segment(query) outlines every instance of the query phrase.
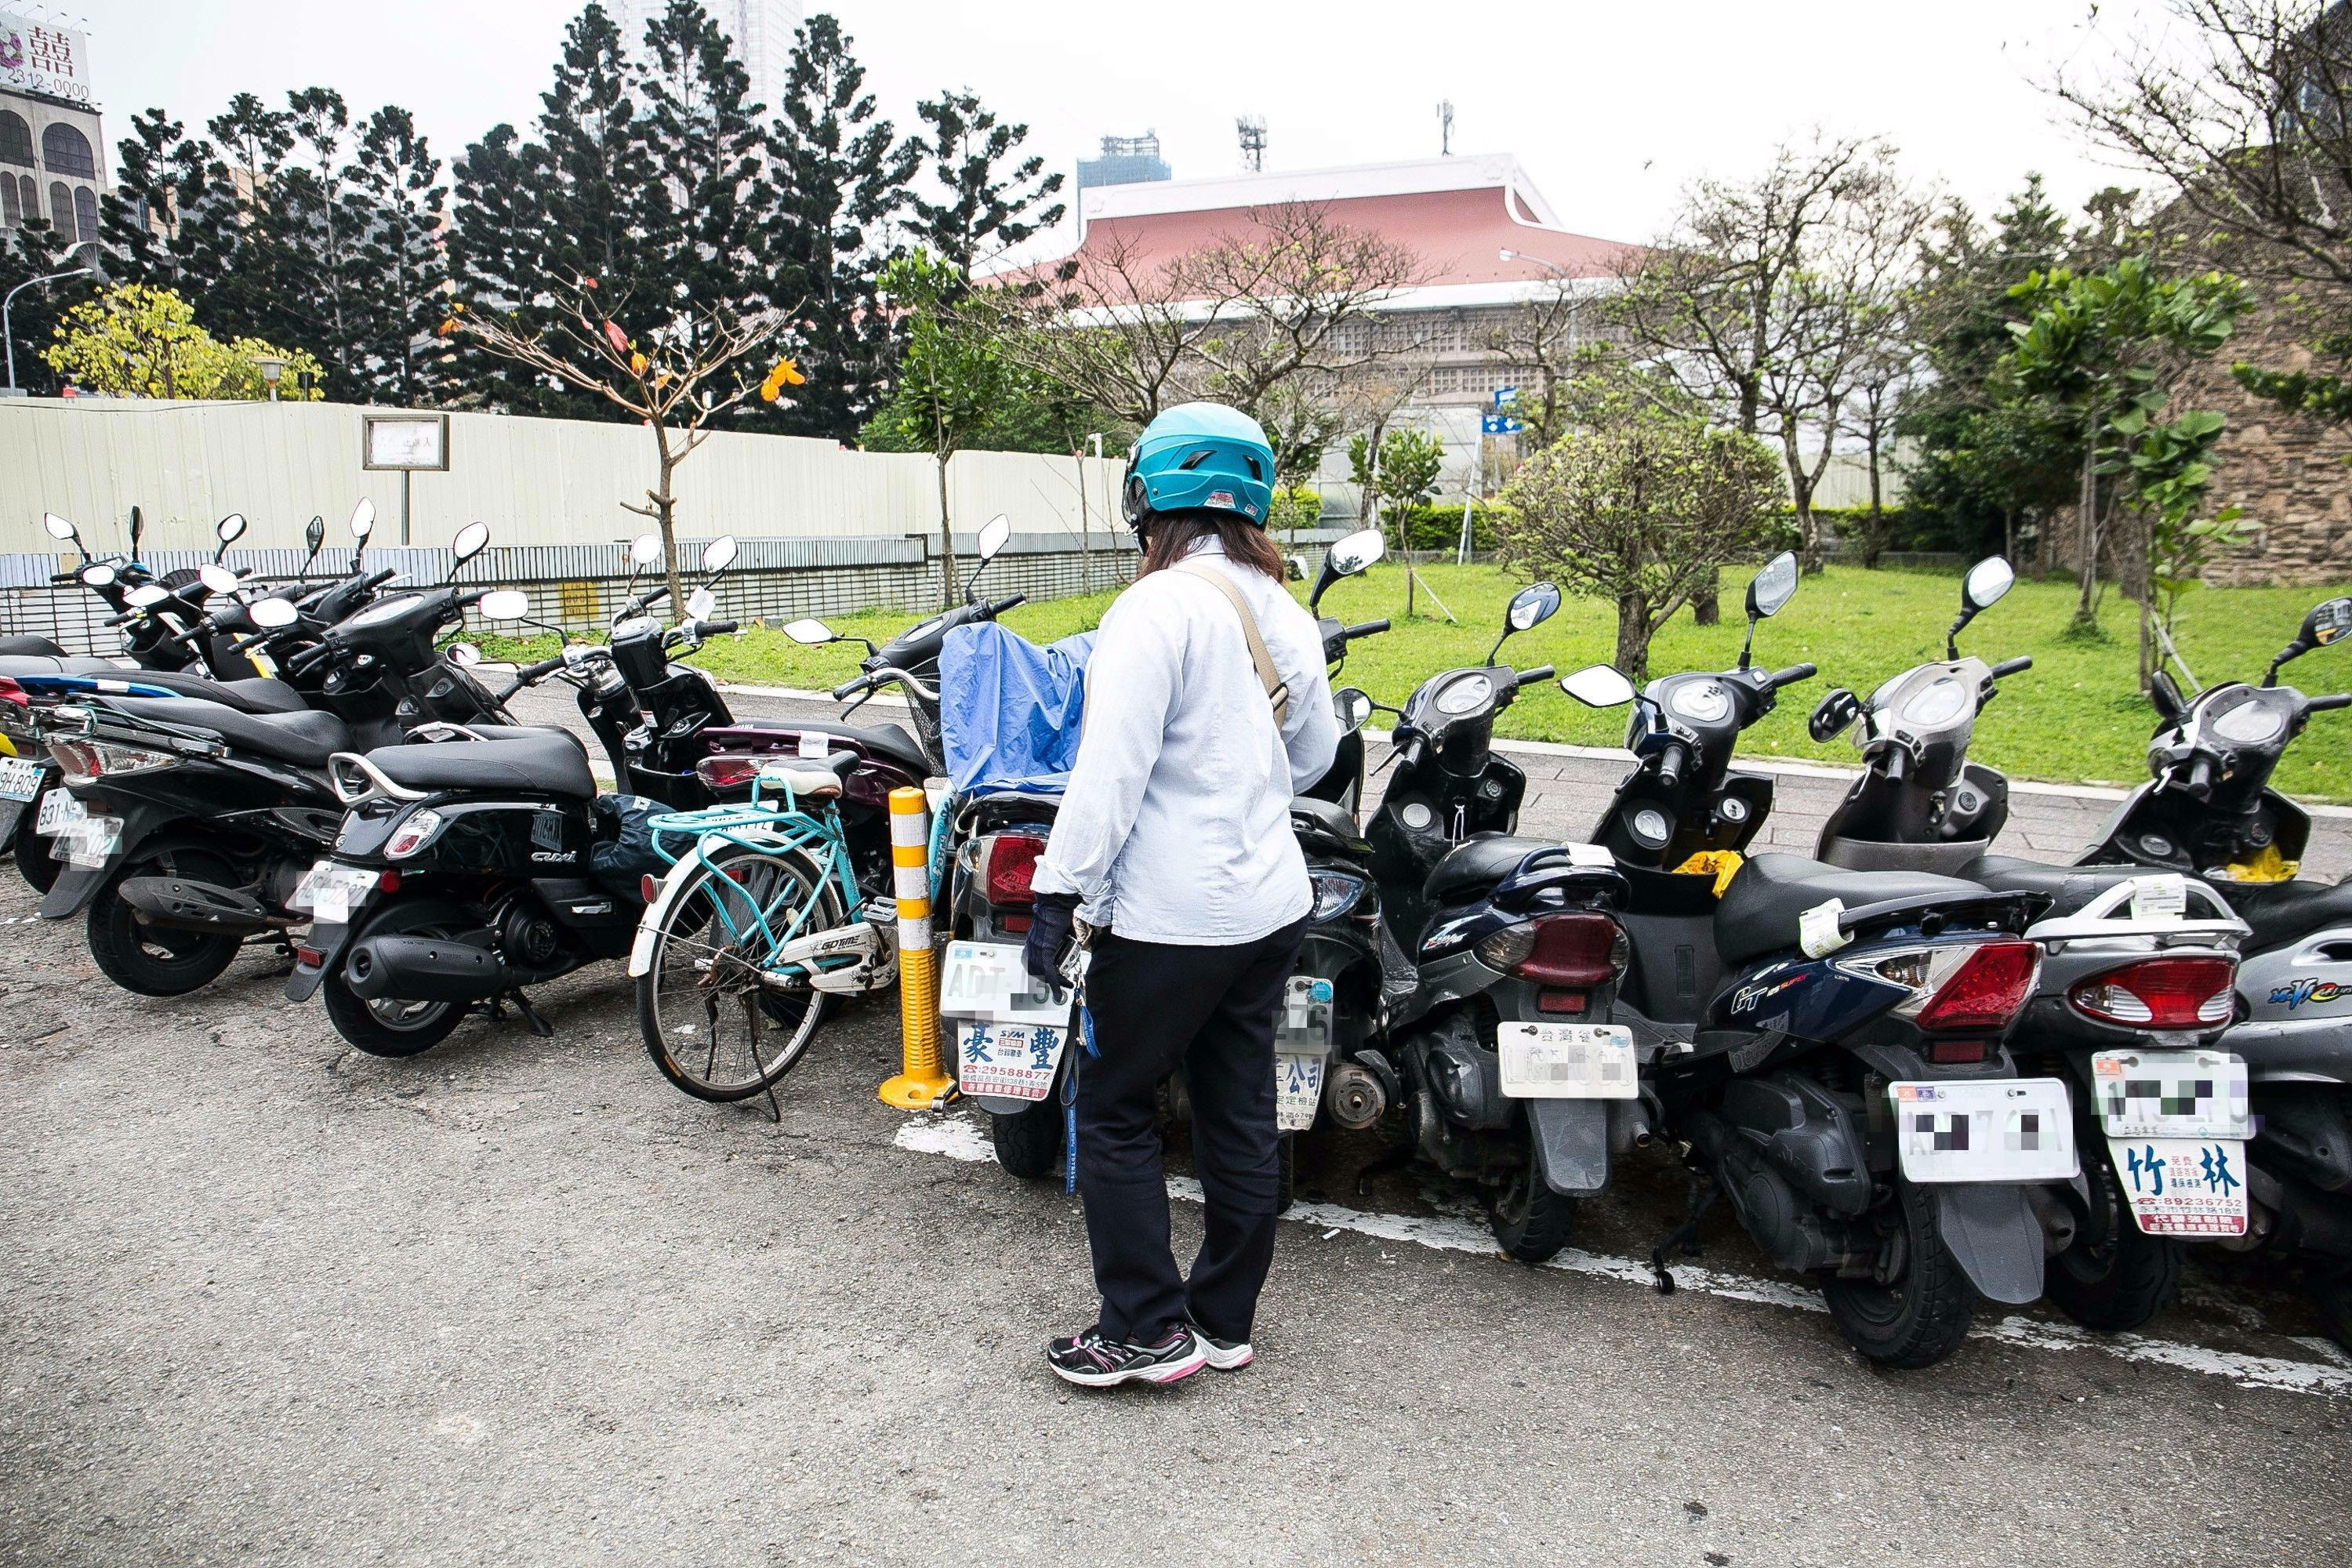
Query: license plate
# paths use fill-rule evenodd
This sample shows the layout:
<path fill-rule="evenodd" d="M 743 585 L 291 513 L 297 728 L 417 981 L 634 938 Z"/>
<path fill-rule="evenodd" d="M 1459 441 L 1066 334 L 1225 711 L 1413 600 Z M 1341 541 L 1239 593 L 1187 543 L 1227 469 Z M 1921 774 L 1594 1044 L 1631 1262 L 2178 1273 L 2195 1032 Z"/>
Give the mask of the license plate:
<path fill-rule="evenodd" d="M 2243 1236 L 2247 1226 L 2245 1143 L 2242 1140 L 2109 1138 L 2108 1144 L 2116 1176 L 2140 1229 L 2147 1234 L 2193 1237 Z"/>
<path fill-rule="evenodd" d="M 120 847 L 122 821 L 117 818 L 86 816 L 67 828 L 61 838 L 68 863 L 81 868 L 103 868 Z"/>
<path fill-rule="evenodd" d="M 87 819 L 87 811 L 79 800 L 61 786 L 49 790 L 42 798 L 36 823 L 36 835 L 49 836 L 63 832 L 72 826 Z"/>
<path fill-rule="evenodd" d="M 956 1025 L 958 1043 L 958 1086 L 961 1093 L 1038 1102 L 1049 1095 L 1068 1032 L 1067 1026 L 961 1020 Z"/>
<path fill-rule="evenodd" d="M 37 763 L 21 759 L 0 760 L 0 800 L 30 802 L 37 792 L 41 770 Z"/>
<path fill-rule="evenodd" d="M 314 924 L 348 924 L 353 911 L 362 906 L 378 884 L 379 875 L 375 870 L 347 866 L 326 859 L 317 861 L 297 887 L 289 902 L 290 910 L 310 910 Z"/>
<path fill-rule="evenodd" d="M 1321 1096 L 1327 1060 L 1320 1050 L 1312 1053 L 1279 1052 L 1276 1053 L 1276 1124 L 1279 1131 L 1298 1131 L 1312 1128 Z"/>
<path fill-rule="evenodd" d="M 1512 1098 L 1554 1098 L 1588 1100 L 1634 1099 L 1638 1091 L 1636 1058 L 1631 1030 L 1623 1026 L 1535 1023 L 1501 1023 L 1496 1031 L 1503 1094 Z"/>
<path fill-rule="evenodd" d="M 1897 1152 L 1903 1173 L 1914 1183 L 2025 1182 L 2070 1179 L 2079 1172 L 2067 1087 L 2056 1078 L 1978 1081 L 1899 1082 L 1887 1086 L 1898 1122 Z"/>
<path fill-rule="evenodd" d="M 956 941 L 948 946 L 940 981 L 940 1012 L 944 1016 L 1002 1023 L 1021 1023 L 1068 1026 L 1072 1001 L 1066 991 L 1057 1001 L 1050 988 L 1028 975 L 1021 944 Z"/>
<path fill-rule="evenodd" d="M 2242 1058 L 2226 1050 L 2197 1049 L 2175 1051 L 2117 1050 L 2096 1053 L 2092 1059 L 2094 1086 L 2105 1131 L 2112 1139 L 2202 1140 L 2241 1141 L 2252 1137 L 2248 1068 Z"/>
<path fill-rule="evenodd" d="M 1330 980 L 1304 974 L 1290 977 L 1276 1022 L 1275 1048 L 1278 1053 L 1325 1055 L 1331 1041 L 1334 988 Z"/>

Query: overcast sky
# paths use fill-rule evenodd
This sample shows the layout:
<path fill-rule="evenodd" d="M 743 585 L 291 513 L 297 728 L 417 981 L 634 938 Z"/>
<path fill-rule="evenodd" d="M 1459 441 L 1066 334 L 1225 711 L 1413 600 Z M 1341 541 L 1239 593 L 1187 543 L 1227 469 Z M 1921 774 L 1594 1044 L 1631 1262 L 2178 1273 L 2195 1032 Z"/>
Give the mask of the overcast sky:
<path fill-rule="evenodd" d="M 1435 154 L 1438 100 L 1456 105 L 1456 151 L 1515 153 L 1570 229 L 1633 240 L 1654 234 L 1684 183 L 1702 174 L 1735 175 L 1759 166 L 1774 142 L 1811 128 L 1890 136 L 1907 167 L 1988 209 L 2035 168 L 2070 205 L 2119 176 L 2098 162 L 2037 86 L 2058 63 L 2096 56 L 2081 0 L 1978 0 L 1963 7 L 1906 0 L 1690 0 L 1634 5 L 1570 0 L 1462 7 L 1365 0 L 1349 5 L 1188 0 L 1182 5 L 842 0 L 835 5 L 887 114 L 911 124 L 914 100 L 948 85 L 970 87 L 1006 117 L 1028 121 L 1033 147 L 1064 168 L 1106 134 L 1157 130 L 1179 179 L 1235 170 L 1234 116 L 1250 111 L 1269 122 L 1269 167 L 1304 168 Z M 88 19 L 94 84 L 114 141 L 135 111 L 159 103 L 195 129 L 241 88 L 273 97 L 312 82 L 334 87 L 360 111 L 390 100 L 410 108 L 445 160 L 501 119 L 526 124 L 536 112 L 573 0 L 70 0 L 37 9 Z M 2159 9 L 2144 0 L 2106 0 L 2098 26 L 2114 31 Z"/>

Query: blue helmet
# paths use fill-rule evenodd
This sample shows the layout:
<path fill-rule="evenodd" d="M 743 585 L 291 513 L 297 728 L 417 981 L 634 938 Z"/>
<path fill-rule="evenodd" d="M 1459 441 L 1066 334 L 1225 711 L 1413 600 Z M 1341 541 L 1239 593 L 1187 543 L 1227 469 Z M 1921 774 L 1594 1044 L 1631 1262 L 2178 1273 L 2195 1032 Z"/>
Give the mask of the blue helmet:
<path fill-rule="evenodd" d="M 1131 525 L 1139 528 L 1152 514 L 1192 510 L 1224 510 L 1236 513 L 1263 527 L 1267 521 L 1273 496 L 1274 456 L 1259 423 L 1230 406 L 1198 401 L 1165 410 L 1145 428 L 1130 453 L 1122 496 L 1122 511 Z"/>

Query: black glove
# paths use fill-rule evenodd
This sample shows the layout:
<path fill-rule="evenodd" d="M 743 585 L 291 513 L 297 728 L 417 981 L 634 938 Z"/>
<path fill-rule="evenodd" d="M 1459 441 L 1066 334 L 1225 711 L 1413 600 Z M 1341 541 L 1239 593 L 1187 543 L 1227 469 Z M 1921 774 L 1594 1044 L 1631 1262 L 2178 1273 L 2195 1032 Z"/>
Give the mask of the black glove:
<path fill-rule="evenodd" d="M 1049 987 L 1053 995 L 1062 995 L 1068 988 L 1061 969 L 1074 942 L 1074 920 L 1079 898 L 1070 893 L 1043 893 L 1035 896 L 1032 922 L 1026 935 L 1024 952 L 1026 970 L 1033 978 Z"/>

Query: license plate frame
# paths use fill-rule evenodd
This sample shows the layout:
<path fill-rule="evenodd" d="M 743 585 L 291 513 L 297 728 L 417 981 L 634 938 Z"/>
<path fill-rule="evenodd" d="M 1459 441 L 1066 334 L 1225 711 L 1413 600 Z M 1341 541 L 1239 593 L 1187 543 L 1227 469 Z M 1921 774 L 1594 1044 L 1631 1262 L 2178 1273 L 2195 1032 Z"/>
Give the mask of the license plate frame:
<path fill-rule="evenodd" d="M 377 888 L 380 873 L 373 869 L 351 866 L 327 858 L 315 861 L 289 899 L 289 910 L 310 910 L 313 923 L 347 925 Z"/>
<path fill-rule="evenodd" d="M 1972 1080 L 1900 1081 L 1886 1086 L 1895 1116 L 1897 1160 L 1904 1176 L 1916 1184 L 2012 1184 L 2073 1179 L 2080 1172 L 2068 1087 L 2061 1079 L 2042 1078 Z"/>
<path fill-rule="evenodd" d="M 0 801 L 31 802 L 39 792 L 41 767 L 36 761 L 21 758 L 0 759 Z"/>
<path fill-rule="evenodd" d="M 88 809 L 68 789 L 54 786 L 42 796 L 35 826 L 36 836 L 53 837 L 67 832 L 75 825 L 88 819 Z"/>
<path fill-rule="evenodd" d="M 2104 1132 L 2112 1141 L 2243 1142 L 2252 1136 L 2249 1070 L 2243 1058 L 2228 1050 L 2205 1048 L 2179 1050 L 2116 1050 L 2095 1052 L 2091 1059 L 2095 1099 Z"/>
<path fill-rule="evenodd" d="M 1303 1131 L 1312 1129 L 1321 1100 L 1328 1058 L 1320 1051 L 1276 1051 L 1275 1060 L 1276 1127 L 1279 1131 Z"/>
<path fill-rule="evenodd" d="M 1638 1096 L 1638 1062 L 1631 1029 L 1625 1026 L 1507 1021 L 1496 1026 L 1501 1094 L 1509 1099 L 1630 1100 Z"/>
<path fill-rule="evenodd" d="M 1066 1023 L 1013 1023 L 960 1018 L 955 1021 L 957 1080 L 961 1094 L 1035 1102 L 1044 1100 L 1051 1093 L 1070 1031 Z"/>
<path fill-rule="evenodd" d="M 940 1010 L 943 1017 L 995 1023 L 1045 1025 L 1066 1028 L 1070 1021 L 1071 999 L 1066 991 L 1056 1000 L 1050 989 L 1028 975 L 1022 944 L 968 941 L 950 942 L 940 963 Z M 1082 966 L 1091 955 L 1081 954 Z"/>
<path fill-rule="evenodd" d="M 2199 1238 L 2244 1236 L 2250 1214 L 2245 1182 L 2247 1169 L 2244 1140 L 2109 1138 L 2108 1146 L 2119 1189 L 2129 1205 L 2136 1224 L 2145 1234 Z"/>

